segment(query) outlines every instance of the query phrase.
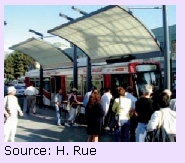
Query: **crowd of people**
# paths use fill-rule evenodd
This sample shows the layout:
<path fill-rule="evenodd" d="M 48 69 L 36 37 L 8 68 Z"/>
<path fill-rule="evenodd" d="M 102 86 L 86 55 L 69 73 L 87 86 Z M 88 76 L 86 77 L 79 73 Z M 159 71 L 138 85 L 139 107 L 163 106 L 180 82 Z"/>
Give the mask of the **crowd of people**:
<path fill-rule="evenodd" d="M 87 126 L 88 142 L 98 142 L 100 135 L 104 134 L 105 130 L 109 130 L 109 134 L 113 136 L 115 141 L 122 142 L 144 142 L 146 137 L 147 133 L 155 130 L 158 126 L 159 122 L 161 122 L 171 141 L 176 141 L 176 99 L 171 99 L 171 90 L 165 90 L 161 93 L 155 94 L 154 90 L 152 85 L 147 84 L 142 87 L 142 96 L 138 98 L 135 97 L 133 88 L 131 86 L 125 87 L 117 87 L 113 94 L 111 88 L 103 88 L 99 91 L 96 87 L 92 87 L 91 91 L 87 92 L 84 97 L 83 102 L 78 101 L 77 94 L 77 89 L 73 88 L 70 95 L 68 97 L 68 101 L 65 109 L 62 103 L 63 99 L 62 94 L 62 88 L 58 89 L 54 97 L 54 106 L 56 113 L 56 125 L 61 126 L 61 119 L 62 113 L 69 113 L 69 117 L 67 119 L 64 124 L 66 127 L 77 126 L 76 122 L 77 110 L 78 106 L 83 106 L 85 109 L 85 121 Z M 6 143 L 10 137 L 10 141 L 14 142 L 18 119 L 17 112 L 23 117 L 23 113 L 19 106 L 18 101 L 15 95 L 15 88 L 12 86 L 8 88 L 8 95 L 4 99 L 4 115 L 6 120 L 4 127 L 4 140 Z M 27 110 L 26 112 L 28 115 L 31 107 L 36 115 L 35 97 L 38 93 L 37 89 L 31 84 L 25 91 L 27 98 Z"/>
<path fill-rule="evenodd" d="M 142 87 L 142 95 L 138 100 L 134 95 L 134 91 L 131 86 L 127 87 L 118 87 L 113 95 L 111 92 L 111 88 L 106 88 L 99 90 L 95 87 L 92 87 L 91 91 L 87 92 L 84 97 L 83 101 L 83 105 L 78 101 L 77 96 L 77 92 L 76 88 L 73 88 L 70 95 L 68 99 L 70 107 L 69 117 L 65 125 L 66 127 L 77 126 L 75 122 L 77 111 L 77 106 L 82 105 L 85 109 L 85 116 L 87 128 L 87 133 L 89 136 L 87 142 L 97 142 L 100 135 L 104 134 L 105 129 L 109 130 L 109 134 L 115 137 L 114 141 L 125 142 L 144 142 L 147 132 L 151 132 L 151 130 L 155 130 L 162 113 L 163 113 L 163 125 L 165 129 L 172 141 L 176 141 L 176 99 L 170 99 L 171 91 L 166 89 L 161 93 L 156 94 L 153 90 L 153 86 L 147 84 Z"/>
<path fill-rule="evenodd" d="M 155 130 L 158 126 L 159 120 L 162 121 L 162 124 L 167 133 L 170 138 L 170 141 L 176 141 L 176 99 L 170 99 L 171 95 L 171 91 L 166 89 L 162 93 L 154 94 L 152 85 L 147 84 L 142 87 L 142 96 L 138 99 L 133 95 L 134 91 L 133 91 L 132 87 L 118 87 L 114 95 L 111 94 L 110 88 L 104 89 L 100 95 L 102 97 L 96 97 L 97 99 L 95 103 L 101 105 L 98 107 L 96 106 L 102 114 L 93 119 L 92 112 L 88 113 L 89 108 L 90 110 L 89 103 L 91 103 L 91 98 L 87 104 L 86 108 L 87 112 L 87 129 L 92 128 L 93 131 L 92 121 L 95 127 L 95 123 L 99 132 L 98 135 L 101 135 L 102 129 L 100 131 L 100 128 L 105 128 L 108 126 L 110 134 L 114 134 L 118 133 L 117 137 L 119 137 L 114 141 L 129 142 L 144 142 L 147 132 L 151 132 L 151 130 Z M 88 96 L 93 97 L 95 90 L 90 93 L 87 93 Z M 93 132 L 88 132 L 87 132 L 92 138 Z M 95 122 L 99 122 L 99 128 Z M 97 132 L 94 132 L 94 133 L 97 138 Z M 99 112 L 97 111 L 94 108 L 94 112 Z M 87 103 L 85 101 L 84 105 Z M 162 120 L 160 119 L 162 115 Z M 93 115 L 97 115 L 95 113 Z"/>

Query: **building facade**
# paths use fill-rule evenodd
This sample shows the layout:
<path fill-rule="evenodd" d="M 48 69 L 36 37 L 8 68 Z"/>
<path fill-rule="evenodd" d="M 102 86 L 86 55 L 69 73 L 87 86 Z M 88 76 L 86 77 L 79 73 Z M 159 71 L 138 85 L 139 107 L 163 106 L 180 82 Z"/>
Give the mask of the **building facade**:
<path fill-rule="evenodd" d="M 169 26 L 169 39 L 170 41 L 169 40 L 170 46 L 171 58 L 172 60 L 176 60 L 176 23 L 175 25 Z M 162 49 L 164 49 L 164 34 L 163 27 L 158 27 L 160 28 L 151 29 L 152 33 L 154 34 L 156 38 L 159 42 Z"/>
<path fill-rule="evenodd" d="M 171 74 L 172 90 L 174 86 L 176 89 L 176 23 L 175 25 L 169 26 L 169 45 L 170 49 L 171 65 Z M 160 28 L 156 28 L 151 30 L 154 35 L 160 44 L 161 48 L 164 49 L 164 34 L 163 27 L 158 27 Z M 153 61 L 160 61 L 162 69 L 162 73 L 165 73 L 163 72 L 164 70 L 164 57 L 161 57 L 157 58 L 153 58 Z"/>

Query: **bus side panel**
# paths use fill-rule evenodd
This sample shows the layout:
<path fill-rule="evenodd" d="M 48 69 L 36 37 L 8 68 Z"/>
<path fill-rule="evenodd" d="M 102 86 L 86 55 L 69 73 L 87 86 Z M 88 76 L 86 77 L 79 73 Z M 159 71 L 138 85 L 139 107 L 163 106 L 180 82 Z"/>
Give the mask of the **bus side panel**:
<path fill-rule="evenodd" d="M 30 77 L 25 77 L 25 84 L 26 88 L 30 86 Z"/>
<path fill-rule="evenodd" d="M 104 83 L 104 88 L 106 88 L 110 87 L 111 89 L 111 74 L 105 74 L 103 75 Z"/>
<path fill-rule="evenodd" d="M 61 76 L 61 85 L 63 97 L 63 101 L 65 99 L 67 99 L 67 95 L 66 86 L 66 76 Z"/>

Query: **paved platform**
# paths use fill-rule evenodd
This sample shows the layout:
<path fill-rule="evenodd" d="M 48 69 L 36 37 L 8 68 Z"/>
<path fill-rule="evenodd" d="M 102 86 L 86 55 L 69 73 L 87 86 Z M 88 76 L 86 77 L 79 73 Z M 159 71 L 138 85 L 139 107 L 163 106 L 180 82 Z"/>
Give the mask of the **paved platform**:
<path fill-rule="evenodd" d="M 31 110 L 30 109 L 30 114 L 26 114 L 25 111 L 25 107 L 24 107 L 23 112 L 24 110 L 24 115 L 23 117 L 19 117 L 17 130 L 16 135 L 15 142 L 86 142 L 88 137 L 88 135 L 86 132 L 86 125 L 80 125 L 75 127 L 57 126 L 55 123 L 55 111 L 49 108 L 41 108 L 37 107 L 37 114 L 32 114 Z M 111 135 L 108 135 L 108 130 L 104 135 L 100 136 L 99 142 L 110 142 L 113 140 L 112 139 Z M 24 101 L 24 106 L 27 104 Z"/>

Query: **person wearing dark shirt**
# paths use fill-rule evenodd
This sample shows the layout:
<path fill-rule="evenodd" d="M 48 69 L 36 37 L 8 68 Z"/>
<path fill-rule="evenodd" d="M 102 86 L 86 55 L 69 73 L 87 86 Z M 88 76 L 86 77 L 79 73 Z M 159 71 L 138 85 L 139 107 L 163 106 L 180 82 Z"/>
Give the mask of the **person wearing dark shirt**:
<path fill-rule="evenodd" d="M 105 113 L 102 106 L 101 106 L 100 102 L 100 98 L 98 94 L 99 93 L 92 93 L 89 98 L 89 101 L 86 107 L 86 112 L 87 128 L 87 134 L 89 135 L 88 140 L 88 142 L 98 142 L 98 138 L 100 134 L 101 135 L 102 124 L 103 122 L 103 117 Z"/>
<path fill-rule="evenodd" d="M 147 84 L 143 86 L 143 95 L 136 103 L 136 107 L 135 109 L 138 121 L 138 124 L 136 130 L 136 142 L 144 142 L 144 139 L 146 135 L 146 127 L 151 117 L 151 116 L 156 109 L 156 105 L 152 99 L 151 100 L 150 96 L 152 92 L 152 86 L 148 84 Z"/>

